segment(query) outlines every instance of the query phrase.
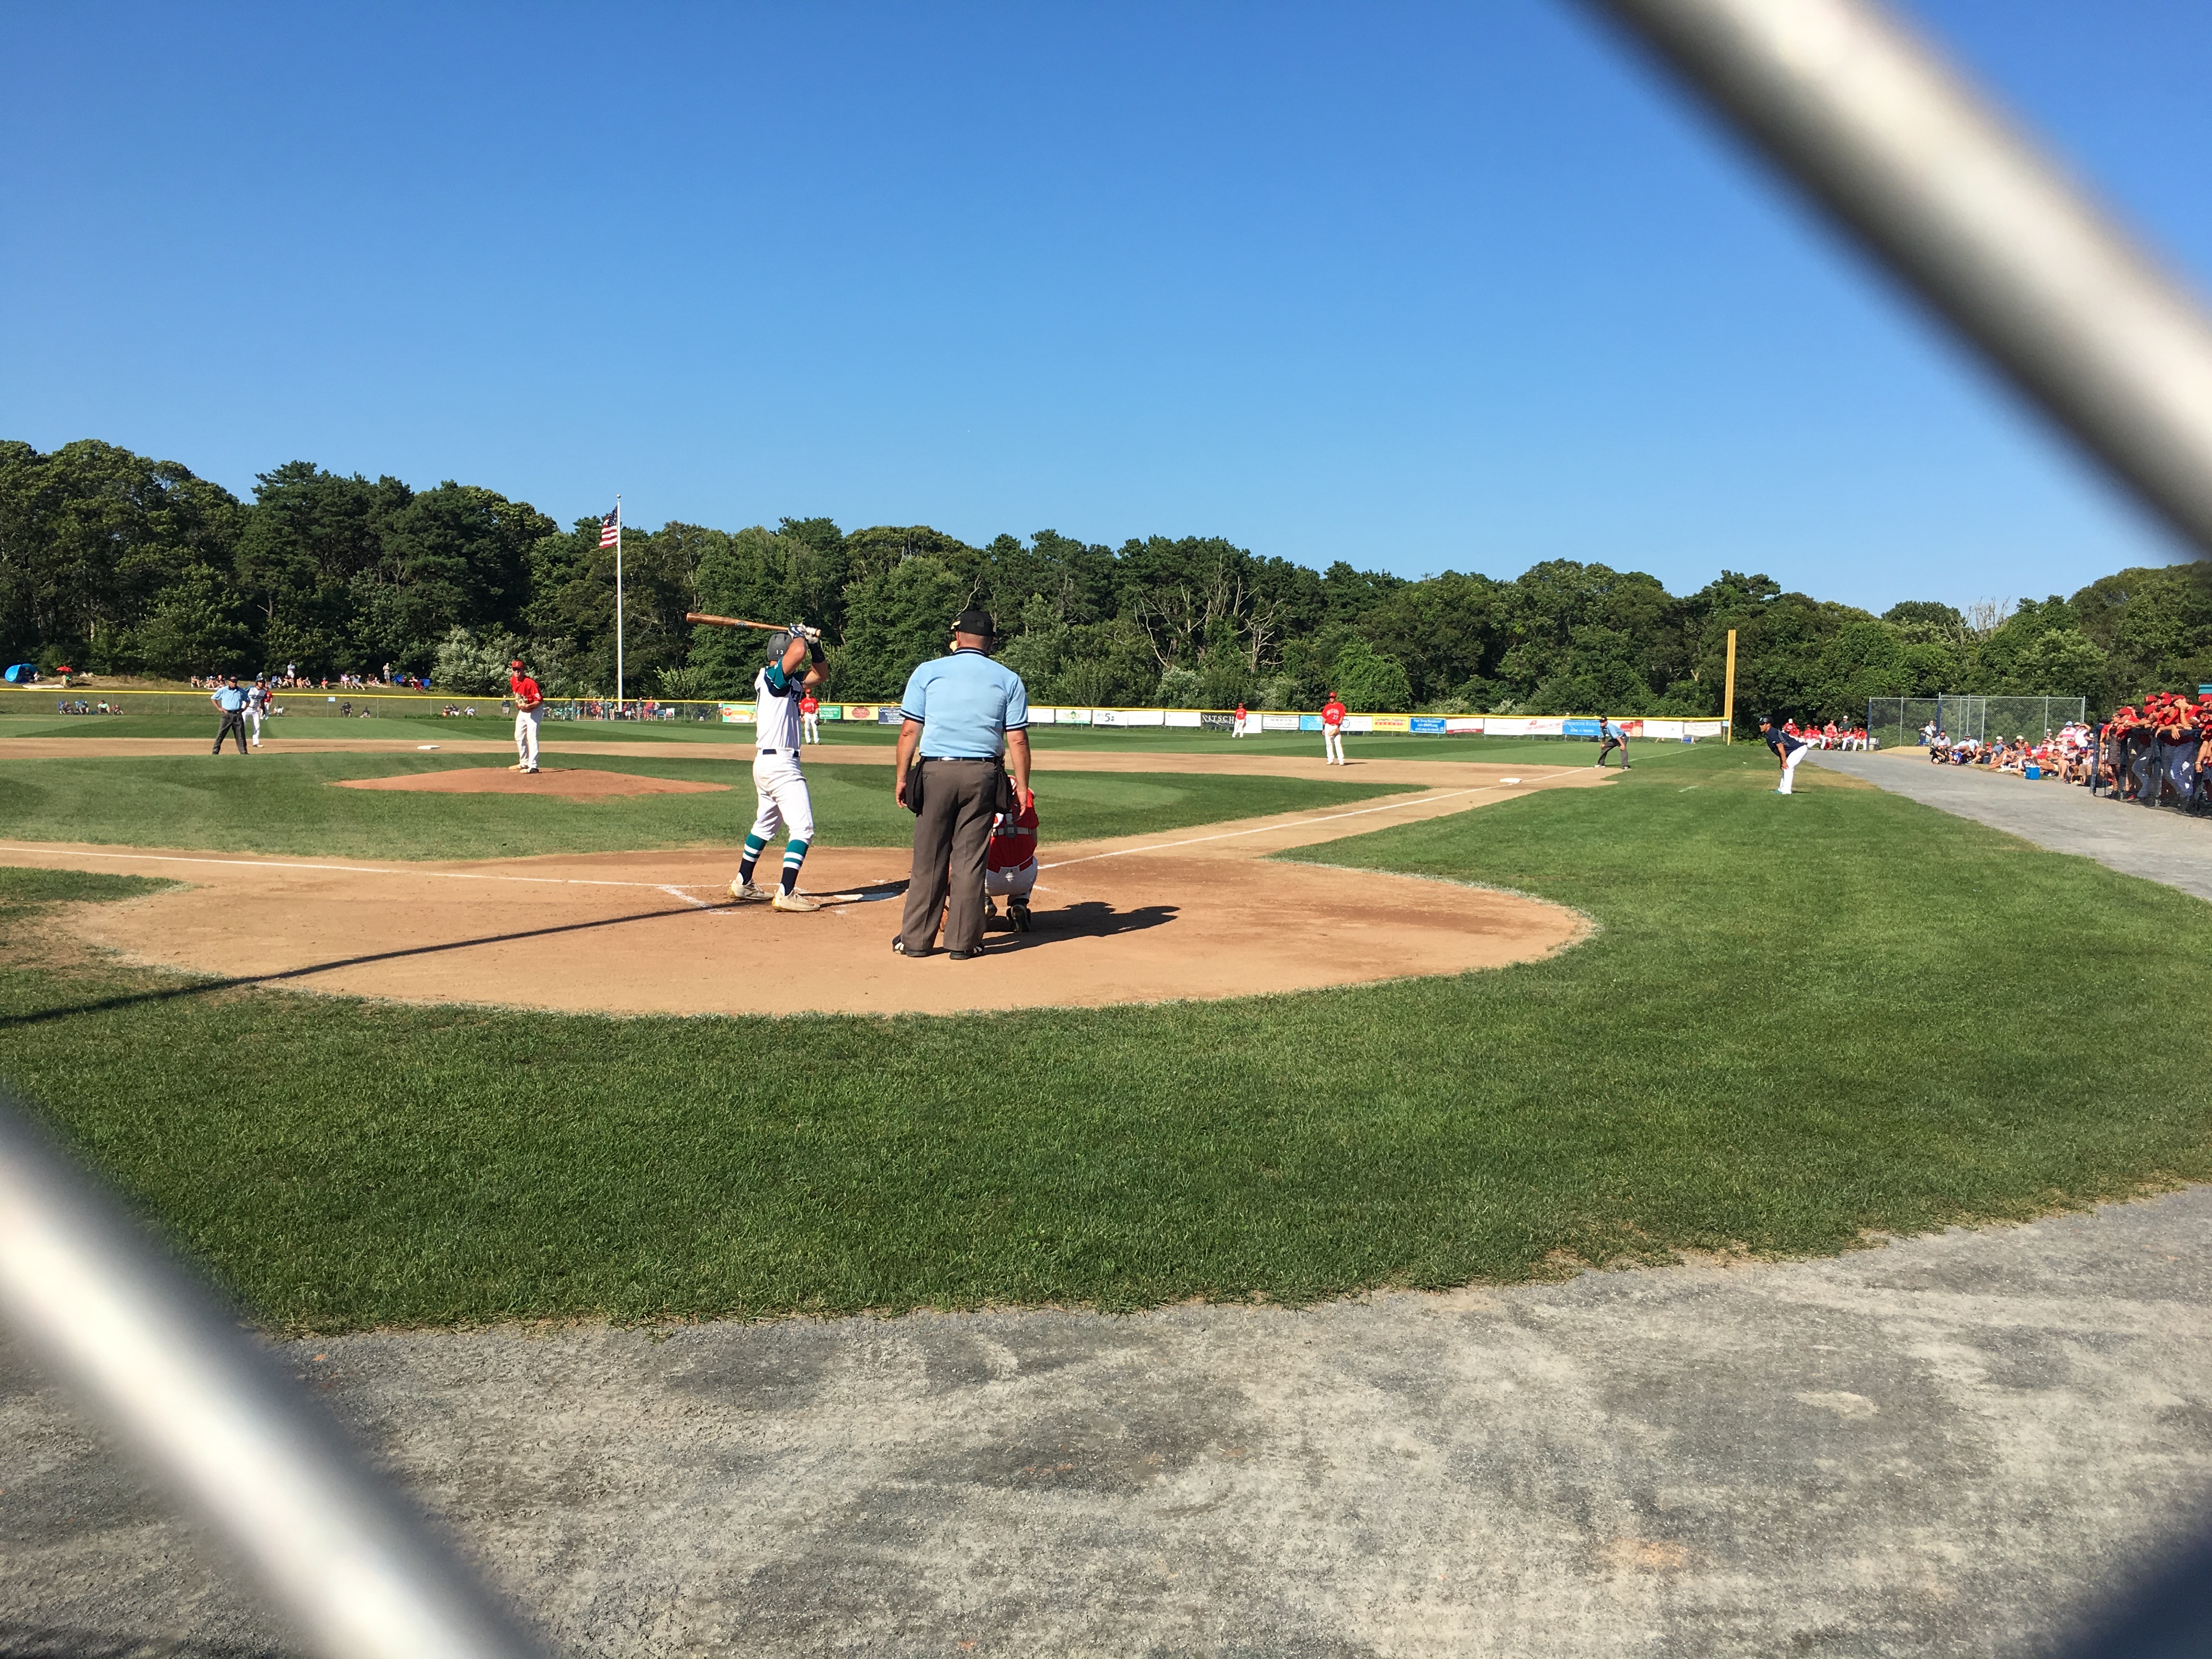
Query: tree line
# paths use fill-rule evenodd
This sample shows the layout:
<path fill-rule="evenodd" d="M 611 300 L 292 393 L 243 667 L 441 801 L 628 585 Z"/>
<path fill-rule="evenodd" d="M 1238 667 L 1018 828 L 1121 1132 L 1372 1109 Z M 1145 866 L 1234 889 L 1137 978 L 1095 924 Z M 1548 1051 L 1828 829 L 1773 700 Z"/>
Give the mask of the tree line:
<path fill-rule="evenodd" d="M 975 546 L 925 526 L 842 530 L 828 518 L 787 519 L 732 532 L 678 522 L 623 535 L 625 676 L 630 693 L 684 699 L 743 695 L 759 664 L 763 636 L 685 623 L 686 611 L 813 623 L 825 629 L 834 694 L 857 701 L 896 696 L 913 665 L 944 649 L 948 618 L 970 604 L 994 612 L 1002 655 L 1042 702 L 1095 705 L 1312 708 L 1332 690 L 1356 709 L 1707 715 L 1720 713 L 1727 631 L 1739 633 L 1737 710 L 1817 718 L 1862 716 L 1869 698 L 1952 691 L 2087 696 L 2100 705 L 2212 682 L 2212 567 L 2201 563 L 2118 571 L 2071 595 L 1965 612 L 1937 602 L 1904 602 L 1879 616 L 1730 570 L 1681 597 L 1644 573 L 1554 559 L 1508 580 L 1451 571 L 1415 580 L 1335 562 L 1321 571 L 1212 538 L 1143 538 L 1111 549 L 1046 530 Z M 614 558 L 592 518 L 563 527 L 527 503 L 450 480 L 427 490 L 293 462 L 259 476 L 251 501 L 166 462 L 92 440 L 47 452 L 0 441 L 0 660 L 162 677 L 297 666 L 315 676 L 394 665 L 462 694 L 497 690 L 511 656 L 526 656 L 554 695 L 608 696 L 615 688 Z"/>

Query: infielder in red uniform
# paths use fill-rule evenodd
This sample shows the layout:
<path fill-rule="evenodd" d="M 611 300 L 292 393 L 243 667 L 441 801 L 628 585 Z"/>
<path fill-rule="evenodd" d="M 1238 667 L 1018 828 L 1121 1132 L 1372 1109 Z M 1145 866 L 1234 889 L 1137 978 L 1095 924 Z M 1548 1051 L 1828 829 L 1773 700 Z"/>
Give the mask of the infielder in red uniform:
<path fill-rule="evenodd" d="M 1332 691 L 1320 713 L 1324 738 L 1326 763 L 1339 765 L 1346 764 L 1341 738 L 1341 728 L 1346 714 L 1346 708 Z"/>
<path fill-rule="evenodd" d="M 1030 922 L 1029 899 L 1037 877 L 1038 816 L 1033 792 L 1026 805 L 1015 814 L 1000 813 L 995 817 L 986 851 L 987 927 L 994 924 L 998 915 L 996 899 L 1007 898 L 1006 920 L 1015 932 L 1029 932 Z"/>
<path fill-rule="evenodd" d="M 510 691 L 516 706 L 515 738 L 519 757 L 518 763 L 508 769 L 532 775 L 539 772 L 539 726 L 542 716 L 543 697 L 538 683 L 529 675 L 522 660 L 514 659 L 510 665 Z"/>
<path fill-rule="evenodd" d="M 799 706 L 802 720 L 802 742 L 818 744 L 821 741 L 818 721 L 819 702 L 810 689 L 800 700 Z"/>

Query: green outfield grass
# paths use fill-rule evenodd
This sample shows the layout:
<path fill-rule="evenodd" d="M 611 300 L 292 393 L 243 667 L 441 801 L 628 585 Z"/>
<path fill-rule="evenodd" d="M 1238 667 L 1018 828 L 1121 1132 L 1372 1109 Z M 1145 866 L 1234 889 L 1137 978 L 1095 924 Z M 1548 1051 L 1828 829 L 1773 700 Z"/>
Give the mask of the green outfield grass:
<path fill-rule="evenodd" d="M 9 808 L 0 842 L 68 842 L 397 859 L 448 860 L 736 844 L 756 814 L 749 756 L 591 757 L 592 769 L 720 783 L 728 791 L 591 799 L 357 790 L 331 787 L 335 781 L 500 765 L 485 757 L 263 752 L 247 757 L 186 756 L 0 760 L 0 795 Z M 1040 779 L 1040 815 L 1048 842 L 1157 833 L 1229 818 L 1328 808 L 1406 790 L 1403 785 L 1184 775 L 1082 773 Z M 908 846 L 914 819 L 892 798 L 890 766 L 820 765 L 808 773 L 821 846 Z"/>
<path fill-rule="evenodd" d="M 1036 726 L 1031 738 L 1037 749 L 1108 752 L 1320 756 L 1319 733 L 1271 733 L 1238 740 L 1219 732 L 1185 729 Z M 1591 740 L 1399 735 L 1346 737 L 1347 757 L 1468 761 L 1512 764 L 1593 763 L 1597 745 Z M 386 717 L 349 720 L 292 716 L 269 723 L 265 747 L 280 753 L 286 740 L 355 738 L 421 742 L 511 740 L 513 718 L 480 716 L 449 719 Z M 213 716 L 174 714 L 66 717 L 0 715 L 0 737 L 198 738 L 211 743 L 216 723 Z M 546 721 L 542 739 L 549 744 L 642 742 L 750 747 L 753 728 L 690 722 L 627 722 Z M 827 722 L 820 729 L 830 744 L 895 745 L 897 726 Z M 1637 763 L 1668 761 L 1700 745 L 1639 741 L 1632 744 L 1631 757 Z"/>
<path fill-rule="evenodd" d="M 1571 1261 L 1659 1260 L 1679 1249 L 1830 1252 L 1876 1231 L 2027 1214 L 2212 1174 L 2212 1110 L 2195 1044 L 2134 1043 L 2120 1072 L 2082 1047 L 2081 1032 L 2144 1030 L 2212 994 L 2212 907 L 1823 773 L 1779 799 L 1759 756 L 1705 748 L 1604 791 L 1557 792 L 1305 851 L 1297 857 L 1513 886 L 1582 908 L 1602 931 L 1556 959 L 1465 976 L 1237 1002 L 944 1018 L 626 1019 L 403 1006 L 215 987 L 57 957 L 18 924 L 0 974 L 0 1066 L 152 1219 L 273 1325 L 304 1330 L 605 1314 L 624 1319 L 1054 1301 L 1127 1309 L 1194 1295 L 1304 1299 L 1369 1286 L 1522 1279 Z"/>

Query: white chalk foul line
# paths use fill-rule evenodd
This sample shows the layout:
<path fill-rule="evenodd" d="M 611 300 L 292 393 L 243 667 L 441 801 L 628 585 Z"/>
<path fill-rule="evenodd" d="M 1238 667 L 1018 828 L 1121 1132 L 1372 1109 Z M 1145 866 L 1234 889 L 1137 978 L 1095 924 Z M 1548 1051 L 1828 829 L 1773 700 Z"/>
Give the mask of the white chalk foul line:
<path fill-rule="evenodd" d="M 1249 836 L 1267 834 L 1381 812 L 1401 811 L 1507 787 L 1530 788 L 1540 787 L 1544 779 L 1532 784 L 1516 780 L 1510 785 L 1504 781 L 1406 800 L 1397 800 L 1367 808 L 1352 810 L 1283 823 L 1258 825 L 1240 830 L 1140 847 L 1122 848 L 1038 866 L 1041 872 L 1103 859 L 1165 850 Z M 1556 771 L 1550 777 L 1571 776 L 1580 769 Z"/>

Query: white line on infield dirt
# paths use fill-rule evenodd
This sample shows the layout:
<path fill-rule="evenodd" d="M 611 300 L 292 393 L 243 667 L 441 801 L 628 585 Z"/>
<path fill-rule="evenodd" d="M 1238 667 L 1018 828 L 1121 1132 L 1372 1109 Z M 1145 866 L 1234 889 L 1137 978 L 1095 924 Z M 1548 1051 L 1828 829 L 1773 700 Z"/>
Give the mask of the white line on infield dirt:
<path fill-rule="evenodd" d="M 1037 866 L 1041 872 L 1103 859 L 1155 852 L 1243 836 L 1271 833 L 1384 811 L 1400 811 L 1506 787 L 1508 783 L 1533 789 L 1547 780 L 1539 779 L 1535 784 L 1522 784 L 1520 779 L 1431 795 L 1278 823 L 1267 823 L 1231 831 L 1135 848 L 1121 848 Z M 1581 769 L 1562 769 L 1550 777 L 1572 776 Z"/>

